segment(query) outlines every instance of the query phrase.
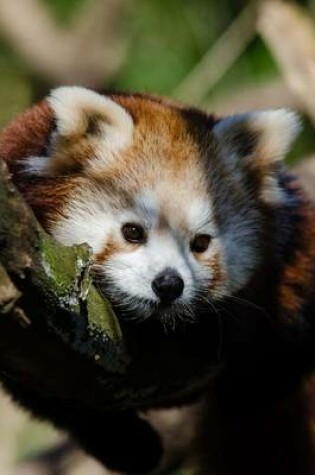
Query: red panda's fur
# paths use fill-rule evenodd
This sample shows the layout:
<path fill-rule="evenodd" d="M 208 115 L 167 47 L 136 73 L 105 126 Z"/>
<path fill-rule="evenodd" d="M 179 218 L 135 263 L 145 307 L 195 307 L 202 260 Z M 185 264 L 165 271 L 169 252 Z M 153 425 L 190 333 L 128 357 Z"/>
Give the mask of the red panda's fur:
<path fill-rule="evenodd" d="M 310 475 L 315 473 L 315 437 L 313 433 L 315 421 L 315 388 L 313 372 L 315 360 L 315 210 L 301 191 L 297 180 L 281 170 L 279 177 L 282 192 L 286 194 L 289 204 L 277 203 L 278 196 L 273 182 L 269 181 L 269 163 L 258 164 L 250 162 L 245 168 L 257 187 L 249 195 L 258 202 L 260 215 L 264 221 L 264 231 L 257 239 L 264 258 L 259 270 L 231 300 L 225 303 L 224 312 L 232 318 L 223 322 L 226 337 L 221 351 L 226 357 L 226 368 L 211 386 L 211 393 L 195 448 L 200 475 L 241 473 L 245 475 Z M 0 137 L 0 157 L 8 163 L 14 182 L 34 211 L 40 222 L 49 230 L 49 223 L 63 215 L 63 206 L 82 178 L 80 170 L 91 151 L 89 141 L 64 144 L 72 148 L 71 169 L 52 176 L 26 176 L 23 161 L 29 157 L 47 155 L 50 145 L 49 140 L 56 127 L 56 119 L 50 104 L 45 100 L 24 113 L 3 131 Z M 127 152 L 131 161 L 141 154 L 144 141 L 149 151 L 155 151 L 150 133 L 158 124 L 161 134 L 169 138 L 164 144 L 165 156 L 171 157 L 174 179 L 180 174 L 183 160 L 195 160 L 202 155 L 208 135 L 219 121 L 213 117 L 171 102 L 140 95 L 111 95 L 112 99 L 128 111 L 134 124 L 138 141 Z M 75 413 L 66 424 L 86 449 L 112 467 L 119 468 L 120 451 L 107 453 L 94 445 L 93 435 L 87 436 Z M 119 430 L 137 430 L 133 415 L 128 414 L 122 426 L 109 414 L 104 421 L 113 432 L 119 444 Z M 235 140 L 240 153 L 251 155 L 257 137 L 241 129 Z M 60 405 L 59 414 L 49 406 L 55 402 L 50 400 L 48 410 L 37 393 L 35 405 L 40 401 L 40 414 L 54 420 L 61 426 L 64 408 Z M 211 170 L 217 181 L 214 187 L 229 179 L 230 169 L 219 164 Z M 96 260 L 105 261 L 112 254 L 119 251 L 114 239 L 109 239 L 106 247 L 98 253 Z M 87 410 L 82 417 L 84 422 L 90 427 L 99 417 L 92 409 L 91 421 Z M 30 397 L 24 397 L 19 387 L 16 396 L 37 413 Z M 215 276 L 218 281 L 225 279 L 215 258 L 209 265 L 216 269 Z M 231 192 L 236 203 L 239 198 L 242 187 L 231 184 Z M 142 364 L 141 339 L 146 333 L 145 325 L 139 331 L 140 349 L 137 363 Z M 93 117 L 87 126 L 92 134 L 97 132 L 97 118 Z M 101 170 L 92 170 L 94 180 L 103 180 L 106 174 Z M 262 156 L 268 152 L 268 146 L 256 152 Z M 212 150 L 215 155 L 222 144 L 218 143 Z M 165 394 L 161 404 L 168 404 L 168 398 Z M 210 390 L 205 383 L 203 396 Z M 137 456 L 144 457 L 144 447 Z M 56 166 L 63 167 L 61 157 Z M 219 209 L 224 201 L 217 200 Z M 215 217 L 220 222 L 223 218 L 219 215 Z M 127 158 L 123 166 L 129 166 Z M 118 169 L 114 173 L 125 173 Z M 143 344 L 144 351 L 150 350 Z M 139 439 L 144 443 L 145 437 Z"/>

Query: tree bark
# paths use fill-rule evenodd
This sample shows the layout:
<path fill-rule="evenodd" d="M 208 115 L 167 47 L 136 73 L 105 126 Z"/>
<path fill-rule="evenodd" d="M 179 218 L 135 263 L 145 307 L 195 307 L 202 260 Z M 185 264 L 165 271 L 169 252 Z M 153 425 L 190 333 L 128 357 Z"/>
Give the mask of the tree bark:
<path fill-rule="evenodd" d="M 92 358 L 100 365 L 108 367 L 108 345 L 117 348 L 116 363 L 120 360 L 119 350 L 121 342 L 121 334 L 119 325 L 109 305 L 93 286 L 88 271 L 90 260 L 90 251 L 87 246 L 66 247 L 58 244 L 40 228 L 32 213 L 12 184 L 5 163 L 0 161 L 0 262 L 0 312 L 6 314 L 6 318 L 17 317 L 28 325 L 44 325 L 77 352 Z M 111 371 L 115 366 L 114 361 L 110 362 Z"/>

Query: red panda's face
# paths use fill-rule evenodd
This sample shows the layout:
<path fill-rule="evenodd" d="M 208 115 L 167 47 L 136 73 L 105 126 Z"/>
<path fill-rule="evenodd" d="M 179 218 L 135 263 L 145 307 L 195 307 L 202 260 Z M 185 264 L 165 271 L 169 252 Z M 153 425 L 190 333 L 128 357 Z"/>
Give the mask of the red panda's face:
<path fill-rule="evenodd" d="M 48 100 L 49 108 L 55 123 L 47 141 L 44 154 L 23 157 L 24 193 L 45 226 L 56 239 L 66 245 L 86 242 L 93 248 L 94 262 L 91 270 L 104 294 L 123 313 L 131 313 L 133 317 L 146 318 L 153 315 L 169 320 L 180 318 L 193 318 L 195 309 L 199 302 L 208 302 L 210 306 L 218 300 L 234 294 L 244 287 L 260 266 L 264 232 L 263 208 L 279 205 L 284 198 L 277 176 L 278 164 L 297 130 L 296 116 L 284 110 L 254 113 L 217 120 L 201 112 L 165 102 L 139 96 L 118 95 L 109 98 L 82 88 L 61 88 L 54 91 Z"/>

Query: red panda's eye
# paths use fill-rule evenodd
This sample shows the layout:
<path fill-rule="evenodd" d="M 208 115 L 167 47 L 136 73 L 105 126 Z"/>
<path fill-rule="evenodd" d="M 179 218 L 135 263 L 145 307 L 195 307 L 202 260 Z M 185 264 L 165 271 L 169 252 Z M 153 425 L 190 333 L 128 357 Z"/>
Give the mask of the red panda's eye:
<path fill-rule="evenodd" d="M 127 241 L 135 243 L 144 243 L 146 238 L 145 231 L 143 227 L 137 224 L 131 223 L 127 223 L 122 226 L 122 233 L 126 241 Z"/>
<path fill-rule="evenodd" d="M 191 251 L 197 253 L 201 253 L 205 252 L 208 248 L 211 241 L 211 236 L 206 234 L 200 234 L 195 236 L 193 240 L 191 241 L 190 246 Z"/>

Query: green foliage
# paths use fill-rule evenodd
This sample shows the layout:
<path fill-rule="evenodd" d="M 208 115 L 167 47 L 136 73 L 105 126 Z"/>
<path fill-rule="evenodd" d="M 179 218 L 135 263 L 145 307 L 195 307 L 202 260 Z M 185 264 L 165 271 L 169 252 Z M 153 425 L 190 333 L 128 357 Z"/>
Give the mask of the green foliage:
<path fill-rule="evenodd" d="M 0 128 L 6 124 L 15 117 L 18 113 L 29 105 L 31 94 L 31 86 L 27 78 L 20 69 L 9 65 L 0 59 L 0 66 L 1 70 L 0 81 L 0 102 L 1 106 L 0 113 Z"/>
<path fill-rule="evenodd" d="M 177 0 L 138 0 L 137 6 L 132 13 L 133 32 L 127 62 L 121 73 L 115 82 L 115 86 L 122 89 L 152 91 L 163 94 L 169 94 L 186 75 L 214 40 L 217 30 L 217 22 L 213 14 L 212 2 L 207 2 L 203 0 L 192 2 Z"/>
<path fill-rule="evenodd" d="M 49 8 L 58 21 L 63 24 L 67 24 L 71 19 L 77 10 L 79 8 L 88 0 L 42 0 Z"/>

